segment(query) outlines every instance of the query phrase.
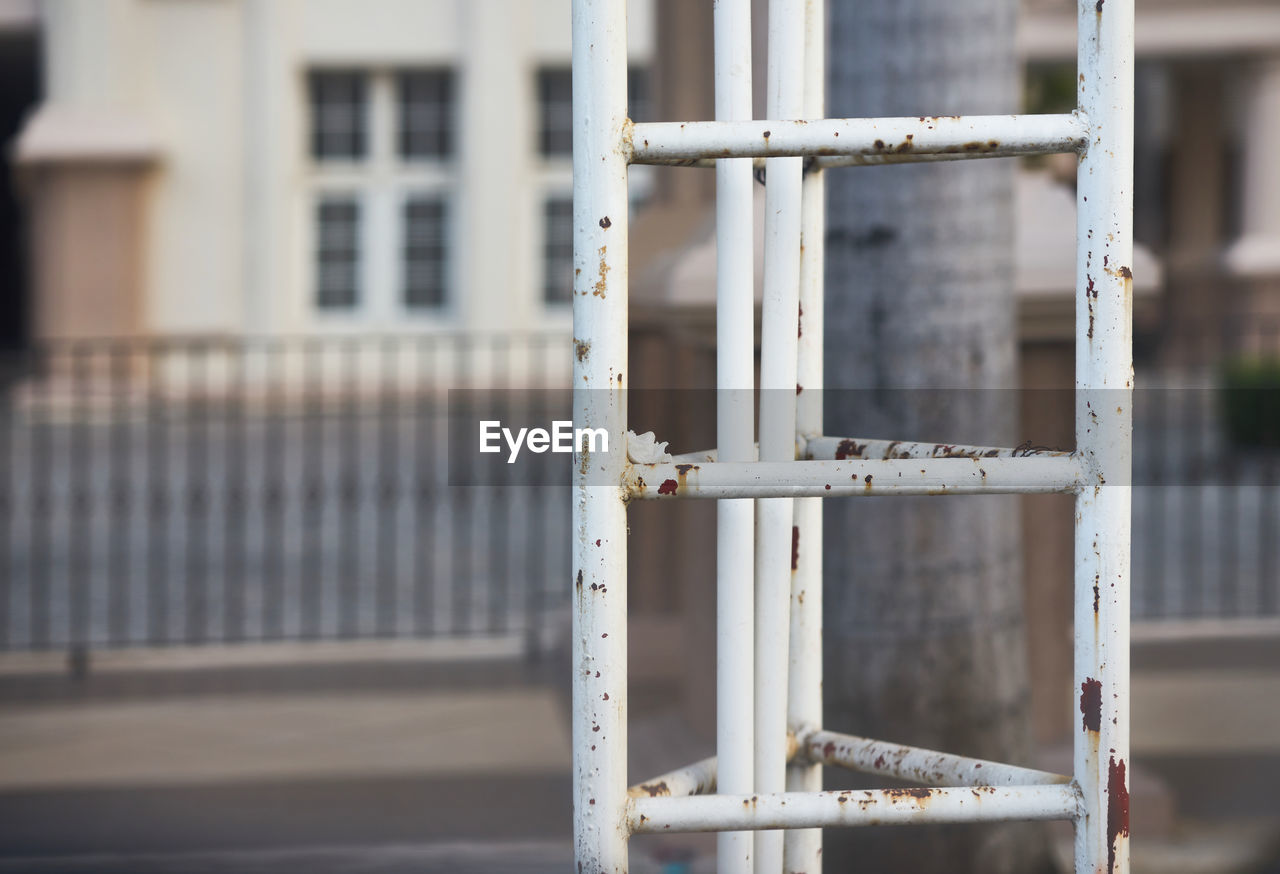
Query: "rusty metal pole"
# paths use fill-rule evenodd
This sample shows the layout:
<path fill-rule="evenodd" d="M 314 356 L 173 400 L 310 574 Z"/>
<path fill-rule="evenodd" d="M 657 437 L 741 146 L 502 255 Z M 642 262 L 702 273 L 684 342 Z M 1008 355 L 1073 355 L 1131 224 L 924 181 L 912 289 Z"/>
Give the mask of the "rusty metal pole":
<path fill-rule="evenodd" d="M 722 459 L 738 462 L 754 461 L 754 259 L 753 182 L 751 160 L 738 158 L 716 161 L 716 276 L 717 440 Z M 717 616 L 716 673 L 717 717 L 716 730 L 720 791 L 744 794 L 754 791 L 754 555 L 751 546 L 755 539 L 754 505 L 749 499 L 721 500 L 717 505 Z M 752 114 L 751 0 L 716 0 L 714 7 L 715 116 L 721 122 L 749 120 Z M 754 837 L 745 831 L 720 833 L 717 840 L 719 874 L 751 874 Z"/>
<path fill-rule="evenodd" d="M 1075 874 L 1125 874 L 1128 870 L 1129 797 L 1127 764 L 1129 756 L 1129 607 L 1131 520 L 1132 351 L 1132 229 L 1134 0 L 1078 0 L 1078 92 L 1080 113 L 1087 119 L 1091 133 L 1077 169 L 1076 443 L 1086 478 L 1076 500 L 1075 553 L 1075 677 L 1082 716 L 1075 728 L 1074 771 L 1083 799 L 1082 817 L 1076 823 Z"/>
<path fill-rule="evenodd" d="M 796 462 L 797 321 L 800 278 L 802 159 L 798 157 L 766 158 L 765 239 L 760 378 L 760 458 L 762 462 Z M 793 500 L 785 497 L 769 497 L 757 501 L 755 592 L 755 791 L 780 792 L 785 789 L 791 578 L 793 546 Z M 791 119 L 803 117 L 805 28 L 804 0 L 770 0 L 768 21 L 767 114 L 770 118 Z M 755 838 L 756 864 L 760 872 L 779 872 L 783 863 L 783 834 L 758 831 Z"/>
<path fill-rule="evenodd" d="M 791 731 L 801 736 L 822 726 L 822 537 L 823 503 L 821 498 L 801 498 L 794 501 L 793 519 L 787 723 Z M 801 215 L 800 280 L 797 337 L 798 346 L 796 432 L 804 442 L 823 433 L 823 373 L 825 210 L 825 170 L 813 165 L 803 177 Z M 812 119 L 825 117 L 825 0 L 805 0 L 803 117 Z M 822 832 L 818 829 L 789 830 L 785 835 L 783 870 L 787 874 L 822 874 Z M 792 792 L 815 792 L 822 789 L 822 766 L 816 762 L 800 760 L 788 765 L 786 789 Z"/>
<path fill-rule="evenodd" d="M 607 431 L 607 449 L 591 453 L 586 443 L 574 448 L 573 519 L 573 778 L 575 853 L 579 870 L 625 874 L 628 864 L 626 748 L 627 646 L 626 507 L 620 485 L 626 469 L 626 402 L 628 267 L 627 117 L 626 0 L 573 0 L 574 281 L 573 306 L 576 353 L 573 366 L 574 422 Z"/>

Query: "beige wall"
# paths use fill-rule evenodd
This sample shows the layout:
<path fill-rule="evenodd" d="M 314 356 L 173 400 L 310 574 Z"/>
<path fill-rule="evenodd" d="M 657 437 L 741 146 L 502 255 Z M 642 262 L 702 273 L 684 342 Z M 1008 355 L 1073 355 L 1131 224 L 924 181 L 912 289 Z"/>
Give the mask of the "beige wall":
<path fill-rule="evenodd" d="M 54 165 L 30 169 L 22 180 L 30 205 L 34 292 L 33 332 L 40 337 L 92 337 L 132 335 L 139 329 L 142 310 L 141 287 L 145 191 L 145 170 L 139 164 Z"/>
<path fill-rule="evenodd" d="M 48 95 L 38 114 L 58 118 L 56 149 L 62 168 L 93 166 L 114 152 L 113 137 L 126 130 L 131 155 L 153 157 L 155 169 L 134 232 L 138 235 L 137 268 L 130 276 L 132 308 L 118 320 L 141 332 L 172 334 L 217 333 L 415 332 L 548 327 L 569 331 L 568 310 L 542 306 L 542 199 L 552 186 L 570 190 L 569 162 L 551 168 L 536 154 L 535 72 L 541 64 L 570 62 L 570 0 L 222 0 L 218 2 L 160 2 L 156 0 L 40 0 Z M 318 65 L 343 65 L 374 71 L 429 64 L 449 64 L 459 71 L 459 150 L 457 160 L 441 168 L 453 192 L 451 247 L 454 307 L 444 314 L 412 317 L 391 307 L 336 317 L 317 313 L 312 304 L 312 225 L 318 173 L 306 154 L 306 71 Z M 61 223 L 59 237 L 34 244 L 40 260 L 108 246 L 119 228 L 93 240 L 94 225 Z M 633 62 L 645 63 L 653 51 L 652 0 L 632 0 L 629 37 Z M 394 301 L 395 276 L 383 270 L 365 279 Z M 48 138 L 20 158 L 29 168 L 47 163 Z M 396 233 L 379 225 L 366 237 L 370 245 L 394 247 Z M 60 190 L 92 174 L 66 171 Z M 28 189 L 34 199 L 54 189 L 43 184 Z M 47 265 L 46 274 L 66 273 L 67 265 Z M 39 330 L 60 330 L 57 319 Z M 68 309 L 51 300 L 46 310 Z"/>

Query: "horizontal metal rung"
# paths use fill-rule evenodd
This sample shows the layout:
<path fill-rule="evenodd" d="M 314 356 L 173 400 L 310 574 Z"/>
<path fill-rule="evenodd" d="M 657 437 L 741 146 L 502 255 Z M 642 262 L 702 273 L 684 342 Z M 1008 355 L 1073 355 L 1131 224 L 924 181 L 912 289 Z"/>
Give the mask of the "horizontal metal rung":
<path fill-rule="evenodd" d="M 792 120 L 673 122 L 632 124 L 630 131 L 630 164 L 692 164 L 701 160 L 735 157 L 815 156 L 823 159 L 824 164 L 875 164 L 1072 152 L 1083 148 L 1087 138 L 1087 124 L 1078 114 L 1006 116 L 965 116 Z"/>
<path fill-rule="evenodd" d="M 1075 492 L 1083 482 L 1080 462 L 1071 455 L 991 458 L 928 458 L 825 461 L 680 463 L 634 464 L 629 467 L 624 485 L 628 499 L 701 498 L 836 497 L 894 495 L 1033 493 Z"/>
<path fill-rule="evenodd" d="M 689 796 L 714 793 L 716 786 L 716 765 L 717 759 L 713 756 L 658 776 L 628 789 L 628 795 L 632 797 Z"/>
<path fill-rule="evenodd" d="M 810 761 L 866 773 L 882 775 L 931 786 L 980 786 L 1053 785 L 1070 783 L 1070 777 L 1032 769 L 827 731 L 817 731 L 805 737 L 802 755 Z"/>
<path fill-rule="evenodd" d="M 716 789 L 717 767 L 717 758 L 713 756 L 658 776 L 629 788 L 628 795 L 632 797 L 687 796 L 715 793 Z M 786 758 L 789 763 L 798 755 L 798 742 L 794 734 L 789 732 L 786 739 Z"/>
<path fill-rule="evenodd" d="M 929 443 L 821 436 L 810 438 L 804 442 L 803 457 L 808 460 L 945 458 L 967 458 L 972 459 L 1042 457 L 1066 457 L 1071 455 L 1071 451 L 1034 446 L 1028 443 L 1013 448 L 987 447 L 957 444 Z"/>
<path fill-rule="evenodd" d="M 1072 455 L 1071 451 L 1031 445 L 1030 441 L 1016 447 L 987 447 L 959 444 L 930 443 L 822 436 L 806 438 L 797 437 L 798 456 L 805 460 L 885 459 L 930 458 L 969 458 L 1064 457 Z M 694 463 L 717 462 L 719 450 L 712 448 L 673 456 L 671 460 L 675 463 Z"/>
<path fill-rule="evenodd" d="M 995 787 L 962 787 L 781 793 L 776 794 L 633 798 L 627 818 L 632 833 L 655 833 L 721 831 L 993 821 L 1074 819 L 1078 816 L 1079 800 L 1074 784 Z"/>

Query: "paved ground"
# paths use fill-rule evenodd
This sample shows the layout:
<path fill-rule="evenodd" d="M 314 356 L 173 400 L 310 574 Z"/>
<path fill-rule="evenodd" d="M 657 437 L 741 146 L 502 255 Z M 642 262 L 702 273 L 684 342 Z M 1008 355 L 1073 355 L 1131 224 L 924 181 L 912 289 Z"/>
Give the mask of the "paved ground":
<path fill-rule="evenodd" d="M 337 646 L 277 648 L 272 658 L 214 651 L 105 657 L 85 679 L 73 680 L 50 659 L 0 660 L 0 872 L 265 872 L 550 872 L 570 869 L 570 748 L 561 665 L 530 665 L 491 653 L 461 662 L 381 644 L 359 644 L 337 661 Z M 1280 812 L 1272 790 L 1280 778 L 1280 668 L 1276 643 L 1261 639 L 1233 645 L 1209 643 L 1222 663 L 1211 669 L 1182 642 L 1143 646 L 1134 662 L 1135 872 L 1156 874 L 1266 871 L 1265 861 L 1277 858 Z M 631 730 L 633 775 L 651 775 L 711 753 L 672 713 L 650 705 L 658 696 L 636 689 Z M 710 871 L 712 842 L 706 835 L 635 841 L 633 871 L 676 871 L 657 860 L 683 853 L 692 857 L 692 872 Z M 1175 825 L 1151 820 L 1164 783 L 1184 799 Z"/>
<path fill-rule="evenodd" d="M 0 872 L 47 874 L 219 874 L 318 872 L 325 874 L 400 874 L 404 872 L 447 872 L 471 874 L 561 874 L 572 869 L 572 857 L 568 843 L 526 842 L 493 847 L 475 843 L 464 842 L 434 845 L 385 845 L 374 848 L 322 847 L 251 851 L 228 851 L 118 855 L 0 860 Z"/>
<path fill-rule="evenodd" d="M 210 651 L 203 669 L 190 651 L 173 654 L 169 671 L 155 655 L 105 657 L 85 678 L 73 680 L 49 658 L 0 660 L 0 872 L 236 872 L 563 871 L 571 867 L 570 743 L 564 686 L 548 679 L 560 665 L 532 665 L 499 657 L 463 661 L 409 656 L 395 646 L 356 644 L 350 661 L 329 661 L 338 645 L 282 648 L 293 656 L 250 663 Z M 636 713 L 632 732 L 634 773 L 655 773 L 708 754 L 673 714 Z M 710 842 L 698 837 L 636 845 L 634 871 L 662 871 L 652 853 L 690 848 L 705 858 Z"/>
<path fill-rule="evenodd" d="M 296 694 L 257 696 L 213 695 L 195 699 L 84 703 L 68 702 L 7 710 L 0 718 L 0 793 L 121 786 L 218 785 L 243 781 L 455 778 L 501 774 L 542 777 L 567 773 L 570 760 L 570 739 L 556 701 L 546 689 L 514 689 L 494 691 Z"/>

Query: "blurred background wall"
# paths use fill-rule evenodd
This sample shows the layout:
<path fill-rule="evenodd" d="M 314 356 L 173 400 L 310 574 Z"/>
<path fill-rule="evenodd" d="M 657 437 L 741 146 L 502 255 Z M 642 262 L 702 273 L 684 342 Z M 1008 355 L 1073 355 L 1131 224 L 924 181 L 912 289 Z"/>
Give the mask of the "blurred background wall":
<path fill-rule="evenodd" d="M 72 0 L 68 2 L 11 4 L 12 37 L 43 49 L 13 61 L 27 66 L 27 106 L 12 109 L 22 126 L 10 154 L 26 185 L 32 249 L 27 338 L 130 334 L 383 332 L 567 327 L 567 241 L 570 155 L 568 2 L 533 0 L 524 3 L 387 0 L 364 4 L 327 0 L 197 3 L 132 0 Z M 654 38 L 648 3 L 633 4 L 631 40 L 636 110 L 643 114 Z"/>

